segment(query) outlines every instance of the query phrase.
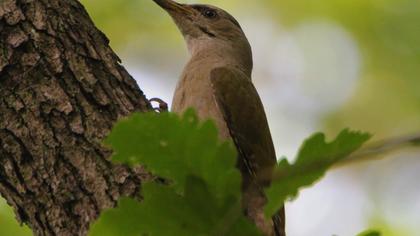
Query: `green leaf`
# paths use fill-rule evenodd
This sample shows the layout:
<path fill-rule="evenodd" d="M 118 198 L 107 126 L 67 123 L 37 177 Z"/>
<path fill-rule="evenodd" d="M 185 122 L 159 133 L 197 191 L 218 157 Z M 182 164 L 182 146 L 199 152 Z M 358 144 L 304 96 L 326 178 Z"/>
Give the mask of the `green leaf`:
<path fill-rule="evenodd" d="M 381 233 L 379 231 L 373 230 L 368 230 L 366 231 L 365 231 L 361 233 L 360 233 L 356 236 L 381 236 Z"/>
<path fill-rule="evenodd" d="M 171 113 L 160 113 L 136 114 L 118 123 L 106 141 L 114 150 L 113 161 L 134 165 L 140 164 L 156 175 L 170 180 L 168 185 L 160 185 L 156 183 L 148 183 L 142 186 L 143 202 L 126 199 L 120 200 L 118 208 L 105 211 L 92 229 L 92 235 L 247 235 L 251 236 L 260 234 L 256 227 L 243 216 L 241 206 L 241 176 L 236 167 L 236 150 L 230 142 L 219 142 L 216 126 L 211 122 L 200 123 L 194 112 L 190 109 L 181 117 Z M 305 141 L 294 164 L 289 164 L 286 159 L 280 162 L 274 172 L 275 179 L 267 190 L 268 203 L 266 211 L 270 216 L 282 205 L 285 200 L 296 196 L 299 188 L 310 185 L 323 176 L 331 165 L 347 156 L 369 139 L 370 135 L 344 130 L 332 143 L 326 143 L 324 134 L 317 134 Z"/>
<path fill-rule="evenodd" d="M 274 177 L 271 186 L 265 190 L 268 200 L 265 210 L 266 215 L 270 216 L 280 209 L 287 199 L 296 197 L 300 188 L 312 185 L 321 178 L 330 167 L 335 163 L 343 159 L 356 150 L 372 136 L 366 133 L 352 132 L 346 129 L 341 132 L 334 141 L 327 143 L 325 140 L 325 135 L 320 133 L 314 135 L 304 142 L 299 152 L 296 160 L 294 164 L 290 164 L 286 159 L 280 161 L 274 171 Z"/>
<path fill-rule="evenodd" d="M 235 167 L 236 161 L 236 150 L 231 143 L 220 143 L 215 125 L 210 121 L 200 124 L 196 115 L 192 110 L 188 110 L 180 119 L 178 115 L 171 113 L 142 113 L 136 114 L 120 122 L 116 125 L 106 141 L 113 149 L 115 153 L 111 160 L 132 165 L 140 163 L 155 175 L 172 180 L 177 191 L 183 193 L 187 175 L 193 175 L 202 178 L 209 187 L 209 191 L 214 194 L 233 195 L 239 198 L 241 178 L 240 173 Z"/>
<path fill-rule="evenodd" d="M 186 192 L 184 197 L 175 192 L 173 188 L 153 183 L 148 183 L 143 186 L 144 199 L 141 203 L 135 200 L 125 198 L 120 200 L 117 208 L 108 210 L 101 214 L 100 219 L 91 227 L 90 236 L 149 235 L 240 235 L 251 236 L 260 235 L 259 231 L 242 214 L 240 203 L 234 199 L 229 199 L 224 204 L 219 205 L 216 200 L 209 192 L 205 183 L 201 179 L 194 177 L 188 177 L 186 183 Z"/>
<path fill-rule="evenodd" d="M 143 185 L 144 199 L 142 203 L 129 199 L 124 199 L 120 201 L 118 208 L 109 210 L 104 213 L 93 227 L 90 235 L 141 235 L 146 233 L 152 235 L 202 235 L 202 233 L 207 231 L 212 222 L 208 222 L 206 218 L 207 215 L 200 211 L 200 208 L 194 209 L 187 201 L 190 197 L 183 197 L 175 192 L 172 188 L 152 183 Z M 212 205 L 213 201 L 207 204 Z M 109 231 L 111 234 L 104 234 Z M 186 190 L 190 192 L 195 190 Z M 203 207 L 207 207 L 206 203 Z"/>
<path fill-rule="evenodd" d="M 230 142 L 220 142 L 215 125 L 209 121 L 201 124 L 193 111 L 189 110 L 181 117 L 171 113 L 161 113 L 135 114 L 117 124 L 105 142 L 112 147 L 114 151 L 113 161 L 134 165 L 140 164 L 156 175 L 168 179 L 170 184 L 145 183 L 142 187 L 142 194 L 144 198 L 141 203 L 134 200 L 126 199 L 120 200 L 117 208 L 108 210 L 102 213 L 99 219 L 92 227 L 89 235 L 110 235 L 114 236 L 125 235 L 237 235 L 251 236 L 261 235 L 258 229 L 243 214 L 241 203 L 241 176 L 239 171 L 236 167 L 236 150 Z"/>
<path fill-rule="evenodd" d="M 26 236 L 28 236 L 33 235 L 31 231 L 27 225 L 25 224 L 20 226 L 13 211 L 12 206 L 11 208 L 1 196 L 0 198 L 0 235 Z"/>

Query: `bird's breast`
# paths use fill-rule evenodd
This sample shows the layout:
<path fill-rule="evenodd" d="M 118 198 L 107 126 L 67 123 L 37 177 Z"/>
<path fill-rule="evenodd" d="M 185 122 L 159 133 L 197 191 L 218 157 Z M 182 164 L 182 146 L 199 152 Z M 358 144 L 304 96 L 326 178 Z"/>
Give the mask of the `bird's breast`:
<path fill-rule="evenodd" d="M 229 130 L 222 114 L 218 107 L 214 97 L 210 79 L 210 71 L 202 68 L 191 69 L 187 66 L 178 83 L 173 98 L 171 111 L 181 114 L 189 108 L 194 108 L 200 120 L 204 121 L 210 119 L 214 121 L 219 131 L 219 138 L 226 139 L 230 138 Z"/>

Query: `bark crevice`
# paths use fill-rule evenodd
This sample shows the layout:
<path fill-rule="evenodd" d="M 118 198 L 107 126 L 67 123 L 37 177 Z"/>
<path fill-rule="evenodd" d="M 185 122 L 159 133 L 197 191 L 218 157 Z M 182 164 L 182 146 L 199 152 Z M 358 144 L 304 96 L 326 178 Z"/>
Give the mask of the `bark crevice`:
<path fill-rule="evenodd" d="M 107 37 L 96 28 L 81 4 L 75 0 L 3 0 L 0 4 L 0 193 L 14 209 L 19 221 L 28 224 L 36 235 L 85 235 L 91 222 L 95 219 L 103 209 L 115 206 L 117 200 L 122 196 L 138 196 L 141 182 L 152 177 L 141 168 L 131 169 L 121 165 L 114 165 L 109 162 L 110 150 L 104 147 L 101 143 L 117 120 L 135 111 L 148 111 L 152 108 L 134 80 L 120 64 L 120 60 L 110 48 Z"/>

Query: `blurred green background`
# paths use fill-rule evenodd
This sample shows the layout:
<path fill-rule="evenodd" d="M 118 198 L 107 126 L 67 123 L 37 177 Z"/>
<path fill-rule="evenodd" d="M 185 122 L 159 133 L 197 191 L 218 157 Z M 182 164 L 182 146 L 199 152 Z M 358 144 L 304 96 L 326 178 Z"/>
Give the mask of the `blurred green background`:
<path fill-rule="evenodd" d="M 345 127 L 371 132 L 375 135 L 374 140 L 416 133 L 420 127 L 420 1 L 416 0 L 258 0 L 208 0 L 204 2 L 224 8 L 239 20 L 253 47 L 255 64 L 253 78 L 266 107 L 278 156 L 286 155 L 292 160 L 303 139 L 316 131 L 323 131 L 332 136 Z M 290 236 L 320 235 L 354 235 L 364 229 L 373 228 L 382 230 L 385 236 L 420 235 L 420 189 L 417 181 L 420 177 L 420 165 L 419 154 L 415 149 L 388 155 L 383 161 L 356 164 L 346 168 L 333 170 L 326 178 L 314 187 L 303 191 L 298 199 L 287 205 L 287 230 Z M 81 0 L 97 25 L 110 38 L 112 47 L 123 60 L 124 65 L 137 81 L 148 97 L 160 97 L 170 102 L 178 77 L 188 56 L 183 40 L 169 16 L 149 0 Z M 10 209 L 0 201 L 0 235 L 29 235 L 27 230 L 20 231 Z"/>

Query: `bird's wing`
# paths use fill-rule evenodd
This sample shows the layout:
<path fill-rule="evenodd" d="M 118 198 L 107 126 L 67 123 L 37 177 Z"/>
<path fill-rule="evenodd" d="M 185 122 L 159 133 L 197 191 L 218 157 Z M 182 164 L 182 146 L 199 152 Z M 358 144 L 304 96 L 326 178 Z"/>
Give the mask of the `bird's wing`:
<path fill-rule="evenodd" d="M 249 177 L 249 181 L 256 177 L 260 183 L 268 184 L 271 178 L 271 173 L 276 161 L 274 148 L 268 124 L 262 102 L 250 78 L 240 71 L 224 67 L 220 67 L 211 71 L 210 76 L 214 96 L 217 105 L 223 115 L 232 138 L 237 148 L 240 157 L 238 163 L 243 174 Z"/>

